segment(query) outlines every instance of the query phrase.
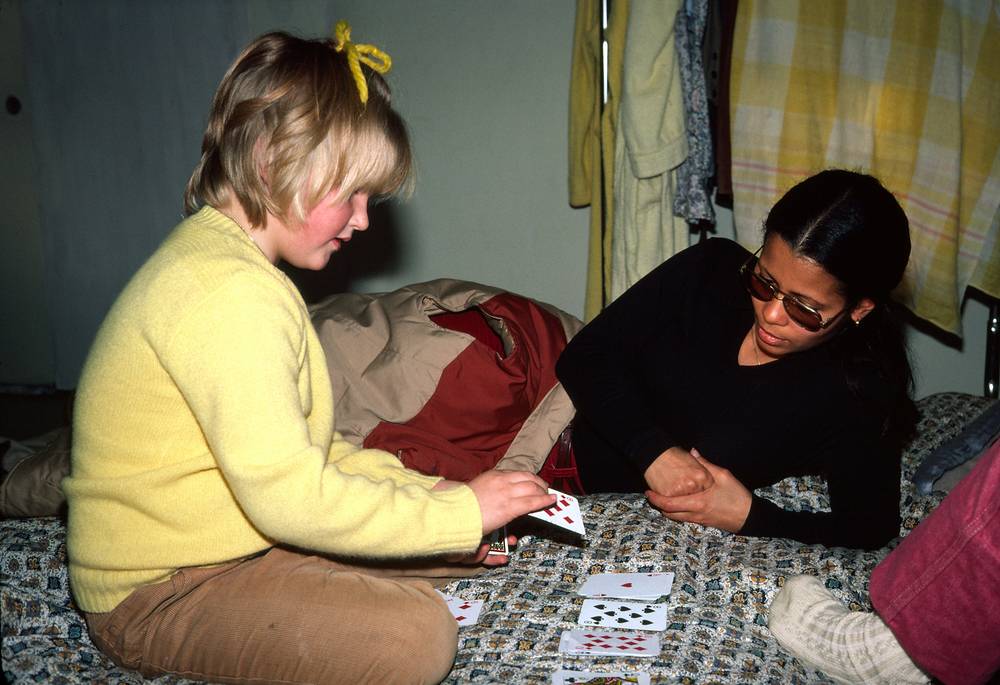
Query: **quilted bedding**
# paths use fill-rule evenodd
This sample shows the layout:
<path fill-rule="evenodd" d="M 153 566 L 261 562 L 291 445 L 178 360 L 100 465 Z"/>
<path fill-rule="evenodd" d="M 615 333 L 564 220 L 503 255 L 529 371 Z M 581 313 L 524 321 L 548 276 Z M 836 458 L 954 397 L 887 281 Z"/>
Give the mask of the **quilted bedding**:
<path fill-rule="evenodd" d="M 803 572 L 816 575 L 853 609 L 870 609 L 867 592 L 868 574 L 889 549 L 871 552 L 806 545 L 785 540 L 748 538 L 663 519 L 637 495 L 594 495 L 581 498 L 581 507 L 589 532 L 584 546 L 574 546 L 532 535 L 522 539 L 508 566 L 441 588 L 450 595 L 487 600 L 477 624 L 459 629 L 459 651 L 448 683 L 548 683 L 558 667 L 579 669 L 605 667 L 650 671 L 653 683 L 830 683 L 822 674 L 805 668 L 776 644 L 766 627 L 767 608 L 786 577 Z M 0 582 L 2 586 L 2 651 L 4 675 L 10 683 L 146 683 L 138 674 L 118 668 L 96 650 L 69 598 L 65 560 L 65 527 L 58 518 L 7 520 L 0 523 Z M 589 574 L 615 571 L 673 571 L 676 575 L 668 606 L 668 628 L 662 635 L 663 648 L 656 659 L 567 657 L 557 652 L 561 631 L 574 627 L 582 600 L 574 591 Z M 903 457 L 902 534 L 911 530 L 941 501 L 942 491 L 919 497 L 909 479 L 922 457 L 979 415 L 993 400 L 956 393 L 941 393 L 918 402 L 921 418 L 917 437 Z M 787 480 L 757 492 L 789 508 L 820 511 L 827 506 L 824 482 L 808 477 Z M 152 682 L 164 685 L 193 682 L 166 675 Z"/>

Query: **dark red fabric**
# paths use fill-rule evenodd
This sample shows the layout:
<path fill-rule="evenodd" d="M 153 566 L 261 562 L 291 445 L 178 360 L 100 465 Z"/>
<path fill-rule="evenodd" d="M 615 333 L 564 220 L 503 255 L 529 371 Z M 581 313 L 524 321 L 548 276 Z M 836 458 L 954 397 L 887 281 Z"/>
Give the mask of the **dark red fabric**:
<path fill-rule="evenodd" d="M 553 488 L 562 492 L 577 495 L 582 495 L 586 494 L 580 479 L 573 450 L 571 433 L 572 427 L 565 429 L 553 447 L 547 459 L 537 474 Z"/>
<path fill-rule="evenodd" d="M 926 519 L 921 522 L 872 572 L 870 580 L 870 601 L 911 659 L 924 670 L 948 685 L 974 685 L 987 682 L 1000 668 L 1000 443 L 996 443 L 983 454 L 976 466 Z"/>
<path fill-rule="evenodd" d="M 421 472 L 454 480 L 466 481 L 491 468 L 501 459 L 527 417 L 557 382 L 554 371 L 555 363 L 566 344 L 566 338 L 559 320 L 531 300 L 506 292 L 491 298 L 461 316 L 436 316 L 428 325 L 439 324 L 468 332 L 477 338 L 445 368 L 434 393 L 418 414 L 403 425 L 382 421 L 364 440 L 365 447 L 379 448 L 399 456 L 405 465 Z M 496 336 L 483 319 L 483 315 L 503 320 L 514 341 L 513 349 L 505 357 L 490 341 L 490 335 Z M 469 312 L 478 314 L 479 322 Z"/>
<path fill-rule="evenodd" d="M 481 311 L 475 308 L 458 312 L 446 312 L 429 317 L 438 326 L 472 335 L 478 341 L 498 354 L 503 354 L 503 342 L 499 335 L 490 327 Z"/>
<path fill-rule="evenodd" d="M 720 46 L 718 84 L 717 93 L 718 99 L 714 110 L 714 153 L 716 172 L 717 202 L 720 206 L 733 208 L 730 100 L 730 92 L 732 53 L 738 4 L 738 0 L 721 0 L 719 5 L 721 42 Z"/>
<path fill-rule="evenodd" d="M 570 428 L 567 428 L 553 446 L 538 475 L 552 487 L 563 492 L 578 495 L 585 494 L 581 483 L 572 449 L 572 442 L 570 438 Z M 503 354 L 503 341 L 488 324 L 484 316 L 477 308 L 458 312 L 447 312 L 429 317 L 439 326 L 471 335 L 479 341 L 499 354 Z"/>

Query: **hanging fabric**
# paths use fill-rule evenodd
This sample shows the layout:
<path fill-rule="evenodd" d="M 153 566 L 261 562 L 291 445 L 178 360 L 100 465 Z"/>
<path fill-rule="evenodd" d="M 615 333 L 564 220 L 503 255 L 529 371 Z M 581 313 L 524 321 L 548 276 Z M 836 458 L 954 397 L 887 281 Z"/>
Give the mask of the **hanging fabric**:
<path fill-rule="evenodd" d="M 690 230 L 686 221 L 673 215 L 673 201 L 677 186 L 676 169 L 688 155 L 681 77 L 675 47 L 674 23 L 684 0 L 662 0 L 658 2 L 635 2 L 630 9 L 624 54 L 619 126 L 615 134 L 614 209 L 612 246 L 611 299 L 617 297 L 663 261 L 688 245 Z"/>
<path fill-rule="evenodd" d="M 714 211 L 710 194 L 713 174 L 713 150 L 709 114 L 709 103 L 702 54 L 702 47 L 709 11 L 709 0 L 687 0 L 677 14 L 674 30 L 677 58 L 681 77 L 685 116 L 688 154 L 677 170 L 677 190 L 673 203 L 674 214 L 685 219 L 693 227 L 706 228 L 714 223 Z"/>
<path fill-rule="evenodd" d="M 621 69 L 629 1 L 623 0 L 611 1 L 606 36 L 609 44 L 608 59 L 608 102 L 602 107 L 602 65 L 601 0 L 578 0 L 575 24 L 570 89 L 569 154 L 569 189 L 570 205 L 574 207 L 591 206 L 584 319 L 589 321 L 610 301 L 611 239 L 613 216 L 612 184 L 614 163 L 614 144 L 621 76 Z"/>
<path fill-rule="evenodd" d="M 733 207 L 731 167 L 730 103 L 730 83 L 733 37 L 738 4 L 737 0 L 713 0 L 709 7 L 709 15 L 703 41 L 703 47 L 713 144 L 715 204 L 729 209 Z"/>
<path fill-rule="evenodd" d="M 960 301 L 969 284 L 995 297 L 1000 296 L 1000 215 L 997 210 L 1000 190 L 1000 13 L 992 0 L 901 2 L 825 2 L 774 0 L 740 0 L 734 43 L 731 86 L 734 216 L 737 238 L 747 246 L 759 245 L 761 221 L 777 198 L 798 180 L 827 167 L 844 167 L 873 173 L 896 195 L 910 220 L 912 249 L 909 267 L 897 295 L 914 313 L 947 331 L 960 335 Z"/>

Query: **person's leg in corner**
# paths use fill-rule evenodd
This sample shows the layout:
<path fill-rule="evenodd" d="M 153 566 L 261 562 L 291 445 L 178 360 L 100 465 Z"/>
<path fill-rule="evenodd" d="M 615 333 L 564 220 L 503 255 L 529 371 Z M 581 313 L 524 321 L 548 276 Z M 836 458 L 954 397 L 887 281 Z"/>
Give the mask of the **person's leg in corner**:
<path fill-rule="evenodd" d="M 222 683 L 435 683 L 444 680 L 451 668 L 457 648 L 457 625 L 440 596 L 425 581 L 397 580 L 350 571 L 330 560 L 275 548 L 259 557 L 218 567 L 180 570 L 167 582 L 137 590 L 111 613 L 86 615 L 95 644 L 122 666 L 138 670 L 147 677 L 170 673 Z"/>
<path fill-rule="evenodd" d="M 775 598 L 770 609 L 769 627 L 779 642 L 801 660 L 842 682 L 926 682 L 928 678 L 917 668 L 950 685 L 971 685 L 985 682 L 1000 669 L 1000 567 L 1000 442 L 981 456 L 978 464 L 916 529 L 873 570 L 870 585 L 871 600 L 877 614 L 847 611 L 814 577 L 800 576 L 789 579 Z"/>
<path fill-rule="evenodd" d="M 839 683 L 862 683 L 892 685 L 926 684 L 930 680 L 911 660 L 882 620 L 874 613 L 851 611 L 837 600 L 816 577 L 806 575 L 788 577 L 783 588 L 775 597 L 770 607 L 768 625 L 772 633 L 782 646 L 806 665 L 821 671 Z"/>
<path fill-rule="evenodd" d="M 951 685 L 983 683 L 1000 669 L 1000 443 L 996 443 L 979 458 L 979 463 L 949 494 L 937 509 L 901 542 L 873 571 L 870 586 L 872 604 L 912 658 L 936 678 Z"/>

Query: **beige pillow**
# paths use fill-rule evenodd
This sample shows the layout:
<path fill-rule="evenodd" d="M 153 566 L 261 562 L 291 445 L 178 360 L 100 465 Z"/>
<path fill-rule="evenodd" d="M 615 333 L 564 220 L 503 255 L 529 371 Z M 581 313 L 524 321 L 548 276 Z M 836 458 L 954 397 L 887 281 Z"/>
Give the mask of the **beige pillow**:
<path fill-rule="evenodd" d="M 35 453 L 17 463 L 0 486 L 0 518 L 17 518 L 61 515 L 65 509 L 65 497 L 60 487 L 61 480 L 70 473 L 70 460 L 71 431 L 68 426 L 55 432 L 53 439 Z"/>

